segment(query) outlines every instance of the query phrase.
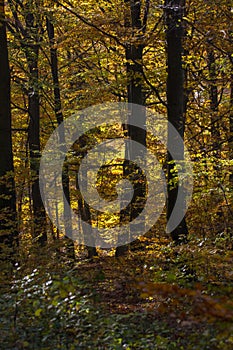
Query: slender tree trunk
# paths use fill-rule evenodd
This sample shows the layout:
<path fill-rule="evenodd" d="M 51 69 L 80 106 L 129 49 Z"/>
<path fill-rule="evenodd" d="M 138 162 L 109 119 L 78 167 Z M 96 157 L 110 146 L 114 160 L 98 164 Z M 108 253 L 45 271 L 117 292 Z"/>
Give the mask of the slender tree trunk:
<path fill-rule="evenodd" d="M 54 101 L 54 108 L 57 124 L 59 125 L 64 121 L 62 110 L 62 106 L 60 92 L 60 87 L 58 69 L 58 65 L 57 50 L 55 46 L 54 27 L 49 18 L 46 18 L 46 23 L 48 36 L 50 44 L 50 49 L 51 69 L 53 81 Z M 64 212 L 65 230 L 67 234 L 66 236 L 68 252 L 67 250 L 68 258 L 75 259 L 74 243 L 71 238 L 69 238 L 72 233 L 71 208 L 66 206 L 64 201 Z M 69 181 L 68 168 L 65 164 L 63 171 L 63 181 L 64 195 L 68 203 L 70 204 L 70 190 Z M 63 127 L 60 134 L 60 141 L 62 148 L 65 147 L 65 135 Z"/>
<path fill-rule="evenodd" d="M 209 84 L 209 97 L 210 101 L 211 117 L 211 134 L 213 142 L 213 146 L 215 154 L 219 159 L 221 155 L 220 152 L 219 142 L 220 144 L 220 135 L 218 117 L 218 91 L 216 81 L 217 76 L 216 75 L 216 69 L 215 56 L 213 48 L 211 46 L 211 41 L 210 39 L 207 43 L 208 47 L 207 48 L 207 59 L 210 83 Z"/>
<path fill-rule="evenodd" d="M 91 220 L 91 214 L 89 206 L 85 203 L 84 199 L 80 196 L 78 200 L 78 208 L 79 214 L 82 220 L 81 221 L 83 235 L 87 237 L 92 235 Z M 93 247 L 87 246 L 88 254 L 88 259 L 92 259 L 94 256 L 98 256 L 98 253 L 96 247 L 92 246 Z M 86 190 L 87 192 L 87 183 L 86 178 L 87 180 L 87 174 L 85 173 L 81 173 L 83 174 L 79 174 L 82 182 L 82 186 L 85 192 Z M 78 190 L 79 188 L 78 180 L 76 186 Z M 90 226 L 86 226 L 86 222 L 90 224 Z"/>
<path fill-rule="evenodd" d="M 231 79 L 230 96 L 230 140 L 229 144 L 230 152 L 230 159 L 233 159 L 233 72 L 231 75 Z M 233 184 L 233 171 L 230 175 L 230 182 L 232 186 Z M 232 63 L 232 72 L 233 70 L 233 61 Z"/>
<path fill-rule="evenodd" d="M 16 198 L 14 178 L 14 171 L 13 160 L 12 145 L 11 122 L 10 90 L 10 72 L 8 56 L 7 40 L 5 20 L 4 1 L 0 0 L 0 148 L 1 152 L 0 161 L 0 244 L 5 242 L 10 249 L 9 253 L 12 255 L 15 247 L 18 243 L 17 221 L 16 202 Z M 4 256 L 7 257 L 8 253 Z"/>
<path fill-rule="evenodd" d="M 39 182 L 39 171 L 40 149 L 40 112 L 39 89 L 38 57 L 39 53 L 39 42 L 37 42 L 35 35 L 35 31 L 37 31 L 37 27 L 34 21 L 34 16 L 31 12 L 26 15 L 26 22 L 27 36 L 25 45 L 26 51 L 26 55 L 29 71 L 29 83 L 28 100 L 29 126 L 28 139 L 30 155 L 30 167 L 32 179 L 32 186 L 31 191 L 33 210 L 33 218 L 34 222 L 33 229 L 33 235 L 41 245 L 44 245 L 47 240 L 46 227 L 46 215 L 40 193 Z"/>
<path fill-rule="evenodd" d="M 232 51 L 233 50 L 229 51 L 228 55 L 230 62 L 231 67 L 230 94 L 230 108 L 229 121 L 230 125 L 229 129 L 230 133 L 229 138 L 230 139 L 229 144 L 229 157 L 232 161 L 233 157 L 233 60 Z M 230 45 L 230 49 L 232 47 L 233 43 L 233 33 L 232 26 L 230 26 L 228 32 L 228 36 Z M 233 188 L 233 166 L 232 169 L 232 173 L 231 173 L 229 178 L 230 184 Z M 229 14 L 231 14 L 232 8 L 230 4 L 229 5 L 228 10 Z"/>
<path fill-rule="evenodd" d="M 126 71 L 128 79 L 127 94 L 128 103 L 136 104 L 143 106 L 145 103 L 145 98 L 142 85 L 143 79 L 143 65 L 142 67 L 143 51 L 144 47 L 142 43 L 143 26 L 141 20 L 141 1 L 134 0 L 130 1 L 125 1 L 126 6 L 125 21 L 125 26 L 132 29 L 132 38 L 137 39 L 136 44 L 128 43 L 125 54 L 127 62 L 126 67 Z M 126 128 L 126 134 L 130 139 L 139 143 L 143 146 L 146 146 L 146 132 L 144 129 L 146 122 L 146 116 L 143 108 L 139 116 L 139 109 L 132 106 L 131 110 L 129 112 L 128 124 Z M 135 182 L 134 195 L 137 201 L 131 208 L 128 213 L 125 213 L 121 220 L 132 221 L 141 211 L 144 205 L 145 189 L 138 180 L 136 173 L 138 174 L 135 167 L 132 163 L 125 161 L 123 168 L 123 176 L 127 178 L 130 174 L 135 173 Z M 136 147 L 130 149 L 126 146 L 125 155 L 130 159 L 134 159 L 136 156 L 143 160 L 143 154 L 140 153 Z M 129 245 L 124 245 L 117 247 L 115 254 L 116 256 L 120 256 L 126 253 L 129 249 Z M 136 123 L 136 119 L 142 127 L 135 127 L 130 125 L 130 122 Z"/>
<path fill-rule="evenodd" d="M 167 102 L 168 122 L 174 126 L 182 138 L 184 138 L 184 71 L 182 65 L 183 43 L 184 38 L 183 17 L 183 13 L 185 6 L 185 0 L 165 0 L 166 37 L 167 45 L 167 70 L 168 74 L 167 79 Z M 176 159 L 172 158 L 169 152 L 167 157 L 168 161 L 167 171 L 168 177 L 168 183 L 167 190 L 168 194 L 167 201 L 167 220 L 169 220 L 174 208 L 176 202 L 178 191 L 178 180 L 176 179 L 175 164 L 175 160 L 184 160 L 184 149 L 181 150 L 177 150 Z M 178 226 L 172 230 L 171 235 L 172 239 L 177 243 L 184 242 L 188 233 L 185 217 Z M 174 140 L 173 140 L 168 127 L 168 149 L 173 149 Z M 180 210 L 184 211 L 185 207 L 185 203 L 182 203 Z"/>

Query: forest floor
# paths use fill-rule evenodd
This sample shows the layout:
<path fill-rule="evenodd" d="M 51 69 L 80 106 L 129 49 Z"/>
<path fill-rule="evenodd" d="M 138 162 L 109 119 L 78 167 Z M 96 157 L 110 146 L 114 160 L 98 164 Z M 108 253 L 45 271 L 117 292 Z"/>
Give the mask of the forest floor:
<path fill-rule="evenodd" d="M 219 237 L 213 241 L 206 239 L 195 239 L 188 244 L 176 247 L 168 239 L 144 238 L 134 244 L 131 251 L 125 257 L 115 258 L 111 252 L 100 251 L 100 256 L 88 261 L 82 252 L 72 268 L 63 262 L 42 264 L 33 265 L 33 258 L 28 268 L 18 267 L 14 283 L 1 294 L 0 331 L 3 340 L 0 349 L 104 349 L 169 349 L 211 349 L 232 350 L 233 343 L 233 250 L 229 248 L 229 240 Z"/>

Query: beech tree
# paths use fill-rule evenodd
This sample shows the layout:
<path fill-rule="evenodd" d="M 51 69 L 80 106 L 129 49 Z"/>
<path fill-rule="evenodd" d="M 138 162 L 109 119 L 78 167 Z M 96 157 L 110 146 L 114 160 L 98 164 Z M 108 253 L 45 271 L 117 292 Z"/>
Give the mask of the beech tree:
<path fill-rule="evenodd" d="M 145 106 L 145 94 L 143 88 L 143 60 L 144 38 L 149 8 L 149 2 L 147 2 L 143 8 L 141 1 L 131 1 L 125 0 L 125 27 L 129 29 L 131 33 L 130 42 L 126 44 L 125 54 L 126 58 L 127 90 L 127 100 L 129 103 Z M 139 176 L 142 176 L 140 169 L 136 169 L 135 166 L 125 161 L 123 165 L 123 176 L 128 176 L 133 172 L 134 186 L 134 197 L 135 203 L 132 203 L 130 210 L 126 215 L 129 221 L 133 220 L 143 208 L 146 193 L 145 190 L 145 185 L 140 182 Z M 139 116 L 139 109 L 135 110 L 132 105 L 126 129 L 126 133 L 128 137 L 146 147 L 146 131 L 144 127 L 146 124 L 146 116 L 143 108 Z M 127 150 L 127 144 L 126 146 L 125 154 L 132 159 L 139 157 L 143 160 L 143 154 L 139 154 L 135 147 Z M 124 245 L 117 247 L 115 255 L 119 256 L 127 252 L 128 246 Z M 135 119 L 139 122 L 140 128 L 135 127 L 129 124 L 134 123 Z M 125 215 L 124 213 L 121 220 L 125 220 Z"/>
<path fill-rule="evenodd" d="M 182 139 L 184 139 L 184 71 L 182 66 L 183 44 L 184 36 L 183 17 L 185 5 L 185 0 L 166 0 L 164 5 L 166 24 L 167 59 L 167 104 L 168 122 L 172 124 L 175 127 Z M 168 190 L 167 207 L 167 220 L 169 220 L 175 205 L 178 191 L 179 181 L 175 167 L 175 160 L 184 160 L 184 149 L 174 150 L 177 159 L 172 158 L 169 152 L 167 157 L 168 181 L 167 192 Z M 171 235 L 174 241 L 177 243 L 185 241 L 188 231 L 185 219 L 184 218 L 176 228 L 172 230 Z M 168 127 L 168 149 L 174 149 L 174 141 Z M 180 210 L 184 211 L 185 203 L 180 203 Z"/>
<path fill-rule="evenodd" d="M 40 29 L 33 13 L 29 7 L 25 15 L 26 28 L 24 42 L 21 44 L 25 47 L 25 51 L 28 64 L 29 74 L 28 106 L 29 119 L 30 118 L 28 135 L 29 140 L 30 162 L 30 166 L 33 179 L 31 191 L 33 208 L 34 224 L 33 234 L 42 245 L 47 241 L 46 224 L 46 216 L 40 193 L 39 182 L 39 170 L 40 148 L 40 106 L 39 83 L 38 60 L 40 45 Z"/>
<path fill-rule="evenodd" d="M 0 159 L 0 243 L 6 243 L 11 250 L 12 254 L 12 249 L 18 241 L 17 226 L 16 199 L 14 176 L 13 154 L 12 149 L 11 111 L 10 75 L 10 70 L 9 66 L 7 42 L 6 27 L 4 5 L 4 0 L 0 0 L 0 5 L 0 102 L 0 148 L 1 152 Z"/>
<path fill-rule="evenodd" d="M 9 4 L 13 17 L 8 28 L 17 40 L 25 56 L 27 64 L 27 76 L 28 82 L 26 90 L 27 96 L 27 102 L 26 109 L 29 117 L 28 136 L 29 160 L 31 176 L 30 196 L 32 204 L 33 217 L 32 220 L 32 236 L 43 246 L 47 240 L 46 225 L 46 216 L 40 193 L 39 182 L 39 172 L 40 148 L 40 127 L 41 123 L 40 106 L 39 72 L 38 63 L 39 65 L 39 54 L 42 37 L 41 17 L 39 13 L 40 4 L 36 2 L 30 2 L 24 3 L 20 1 L 9 0 Z"/>
<path fill-rule="evenodd" d="M 64 121 L 62 110 L 62 105 L 61 98 L 59 77 L 58 68 L 58 63 L 57 50 L 55 46 L 55 39 L 54 26 L 50 18 L 47 15 L 46 20 L 46 25 L 50 48 L 50 61 L 52 77 L 53 82 L 54 102 L 54 110 L 56 118 L 57 124 L 60 125 Z M 75 259 L 74 245 L 73 240 L 67 237 L 72 231 L 71 215 L 71 211 L 70 207 L 67 207 L 64 202 L 64 209 L 65 227 L 68 250 L 68 255 L 71 259 Z M 65 165 L 63 168 L 63 179 L 64 195 L 66 198 L 70 206 L 70 191 L 68 171 L 68 167 Z M 60 141 L 61 145 L 65 144 L 65 135 L 63 127 L 60 133 Z"/>

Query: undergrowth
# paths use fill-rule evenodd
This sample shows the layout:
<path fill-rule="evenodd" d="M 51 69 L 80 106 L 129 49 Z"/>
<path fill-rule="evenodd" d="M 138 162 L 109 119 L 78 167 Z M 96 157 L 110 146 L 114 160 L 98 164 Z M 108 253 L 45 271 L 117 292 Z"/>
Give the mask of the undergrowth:
<path fill-rule="evenodd" d="M 233 275 L 232 271 L 233 251 L 226 248 L 226 242 L 218 236 L 214 242 L 207 239 L 191 239 L 187 245 L 175 247 L 167 239 L 143 238 L 126 257 L 116 259 L 113 255 L 102 254 L 91 261 L 81 257 L 72 267 L 63 261 L 44 257 L 37 266 L 33 260 L 16 267 L 10 280 L 1 280 L 0 311 L 1 350 L 34 349 L 48 350 L 53 349 L 164 349 L 214 349 L 229 350 L 233 348 Z"/>

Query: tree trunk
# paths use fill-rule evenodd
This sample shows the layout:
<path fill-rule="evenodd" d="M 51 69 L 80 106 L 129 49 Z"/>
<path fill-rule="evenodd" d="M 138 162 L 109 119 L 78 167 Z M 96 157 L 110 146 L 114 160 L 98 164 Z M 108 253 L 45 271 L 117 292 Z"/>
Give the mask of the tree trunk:
<path fill-rule="evenodd" d="M 172 124 L 175 127 L 182 139 L 184 138 L 184 73 L 182 65 L 183 43 L 184 36 L 183 19 L 183 13 L 185 6 L 185 0 L 165 0 L 166 37 L 167 45 L 167 104 L 168 122 Z M 167 158 L 168 162 L 167 169 L 167 175 L 168 183 L 167 190 L 168 194 L 167 201 L 167 220 L 169 220 L 175 205 L 177 197 L 179 184 L 176 178 L 175 165 L 175 160 L 184 160 L 184 149 L 176 150 L 176 159 L 173 160 L 169 152 Z M 185 242 L 188 232 L 185 217 L 175 229 L 172 229 L 171 236 L 173 240 L 177 243 Z M 168 127 L 168 150 L 173 148 L 174 140 L 173 140 Z M 180 210 L 185 211 L 185 203 L 181 203 Z"/>
<path fill-rule="evenodd" d="M 219 159 L 221 155 L 220 152 L 220 145 L 219 147 L 220 139 L 219 125 L 218 118 L 218 91 L 216 83 L 216 68 L 214 51 L 212 47 L 211 46 L 211 41 L 210 39 L 207 43 L 208 47 L 207 48 L 207 59 L 210 83 L 209 84 L 209 97 L 210 101 L 211 117 L 211 134 L 213 142 L 213 147 L 215 155 L 216 155 Z"/>
<path fill-rule="evenodd" d="M 124 1 L 127 6 L 125 16 L 125 27 L 132 27 L 132 37 L 135 41 L 135 45 L 131 43 L 127 45 L 125 55 L 126 53 L 126 71 L 128 79 L 127 94 L 128 103 L 143 105 L 145 104 L 145 98 L 142 85 L 143 77 L 143 68 L 142 64 L 143 52 L 144 47 L 142 42 L 143 28 L 141 21 L 141 1 L 134 0 L 132 1 Z M 122 216 L 121 221 L 126 220 L 129 222 L 136 218 L 143 208 L 145 195 L 145 187 L 140 182 L 137 174 L 139 174 L 135 166 L 127 161 L 123 165 L 123 176 L 127 178 L 130 174 L 135 173 L 135 180 L 134 197 L 137 198 L 137 202 L 130 209 L 128 213 L 124 212 L 124 216 Z M 128 124 L 126 128 L 126 134 L 130 139 L 139 143 L 143 146 L 146 146 L 146 132 L 144 128 L 146 121 L 146 116 L 143 108 L 139 116 L 137 107 L 137 113 L 136 113 L 133 106 L 129 112 Z M 136 148 L 128 149 L 126 145 L 125 155 L 130 159 L 134 159 L 135 157 L 139 157 L 144 160 L 143 156 Z M 116 248 L 115 254 L 117 257 L 125 254 L 129 250 L 129 245 L 123 245 Z M 141 127 L 138 128 L 130 125 L 130 122 L 134 123 L 137 119 Z M 128 8 L 130 3 L 130 9 Z"/>
<path fill-rule="evenodd" d="M 229 129 L 230 133 L 229 138 L 230 139 L 229 144 L 229 159 L 232 160 L 233 158 L 233 60 L 232 51 L 229 51 L 228 56 L 230 61 L 231 69 L 230 88 L 230 110 L 229 119 L 230 125 Z M 230 26 L 228 32 L 228 36 L 230 44 L 230 48 L 232 47 L 233 43 L 233 33 L 232 26 Z M 230 184 L 232 188 L 233 186 L 233 168 L 232 166 L 232 171 L 229 178 Z M 228 11 L 230 15 L 231 13 L 232 8 L 230 4 L 229 3 Z"/>
<path fill-rule="evenodd" d="M 39 45 L 38 38 L 36 38 L 35 33 L 38 29 L 36 24 L 34 22 L 34 16 L 32 13 L 28 13 L 25 18 L 26 22 L 26 29 L 27 37 L 25 39 L 26 55 L 28 65 L 29 73 L 28 109 L 30 121 L 29 122 L 28 141 L 30 154 L 30 167 L 32 179 L 32 184 L 31 191 L 33 210 L 33 219 L 34 223 L 33 228 L 33 235 L 41 245 L 44 245 L 47 240 L 46 227 L 46 215 L 40 193 L 39 182 L 39 171 L 40 149 L 40 114 L 39 91 L 38 57 L 39 53 Z"/>
<path fill-rule="evenodd" d="M 0 163 L 0 244 L 4 243 L 8 245 L 10 255 L 15 252 L 14 247 L 18 245 L 17 219 L 16 204 L 16 198 L 14 178 L 14 171 L 13 160 L 12 145 L 11 122 L 10 90 L 10 72 L 8 56 L 7 40 L 5 20 L 4 1 L 0 0 L 0 148 L 1 152 Z M 8 254 L 5 254 L 6 259 Z"/>
<path fill-rule="evenodd" d="M 230 159 L 233 159 L 233 72 L 231 75 L 231 79 L 230 96 L 230 140 L 229 144 L 230 152 Z M 231 173 L 230 176 L 230 184 L 233 185 L 233 173 Z M 233 61 L 232 64 L 232 72 L 233 70 Z"/>
<path fill-rule="evenodd" d="M 46 17 L 46 23 L 48 36 L 50 45 L 50 49 L 51 69 L 53 81 L 54 101 L 54 108 L 57 124 L 59 125 L 64 121 L 62 110 L 62 106 L 60 92 L 60 88 L 58 70 L 58 65 L 57 50 L 55 47 L 54 27 L 51 21 Z M 74 243 L 70 237 L 72 234 L 71 207 L 67 207 L 64 203 L 64 216 L 65 228 L 67 244 L 67 254 L 70 259 L 75 259 Z M 65 164 L 64 166 L 63 173 L 63 183 L 64 195 L 70 206 L 70 196 L 68 168 Z M 61 147 L 65 146 L 65 135 L 63 127 L 60 134 L 60 139 Z"/>

